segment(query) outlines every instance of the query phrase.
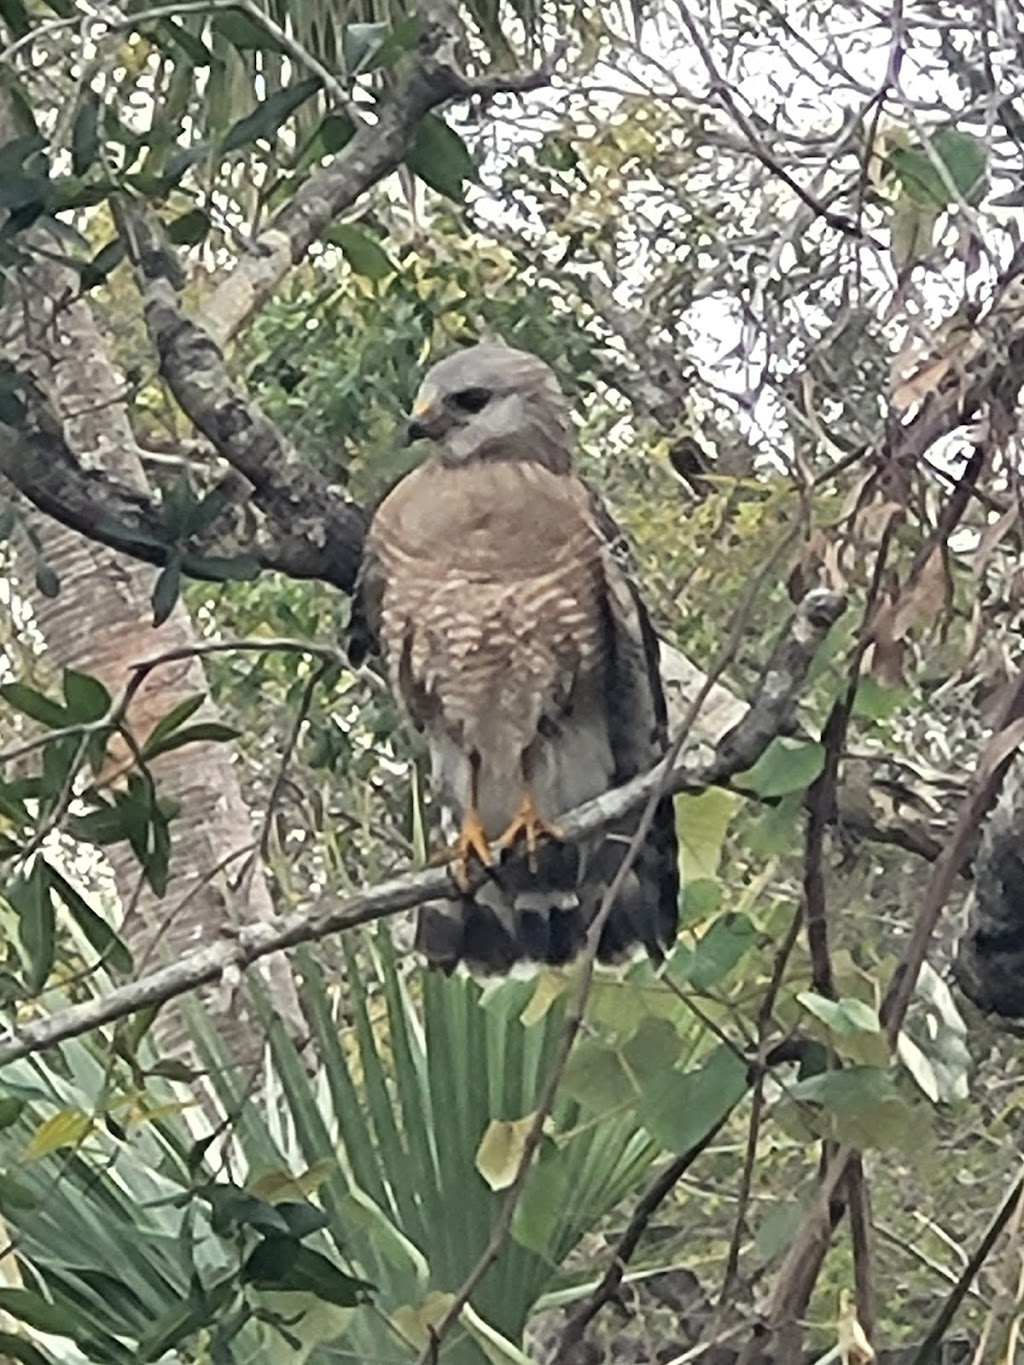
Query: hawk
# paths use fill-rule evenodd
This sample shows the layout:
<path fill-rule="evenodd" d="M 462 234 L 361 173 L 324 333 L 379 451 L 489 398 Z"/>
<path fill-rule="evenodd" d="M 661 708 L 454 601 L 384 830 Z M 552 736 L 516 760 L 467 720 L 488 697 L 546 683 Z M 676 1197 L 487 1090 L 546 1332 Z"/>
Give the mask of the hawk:
<path fill-rule="evenodd" d="M 357 667 L 371 649 L 380 653 L 391 689 L 429 745 L 433 791 L 452 842 L 453 899 L 420 908 L 416 942 L 431 964 L 450 971 L 459 963 L 500 974 L 523 960 L 561 965 L 578 954 L 641 818 L 636 814 L 576 846 L 561 839 L 557 817 L 652 767 L 666 749 L 666 708 L 659 675 L 657 638 L 625 565 L 619 531 L 595 495 L 574 472 L 572 427 L 567 405 L 551 368 L 531 354 L 500 345 L 477 345 L 452 355 L 428 371 L 414 405 L 407 437 L 431 443 L 431 455 L 380 502 L 368 531 L 350 627 L 350 656 Z M 599 960 L 617 961 L 639 944 L 657 961 L 676 934 L 679 874 L 673 802 L 665 797 L 617 895 L 599 942 Z M 474 863 L 491 873 L 475 891 L 469 890 Z"/>

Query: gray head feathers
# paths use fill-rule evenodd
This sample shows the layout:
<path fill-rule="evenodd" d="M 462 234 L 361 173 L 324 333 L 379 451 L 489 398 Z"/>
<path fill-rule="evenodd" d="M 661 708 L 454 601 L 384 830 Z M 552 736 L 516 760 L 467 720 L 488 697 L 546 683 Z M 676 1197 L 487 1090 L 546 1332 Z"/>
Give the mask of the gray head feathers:
<path fill-rule="evenodd" d="M 434 442 L 439 462 L 450 465 L 479 460 L 509 459 L 534 460 L 557 474 L 568 474 L 572 467 L 572 432 L 567 405 L 552 370 L 534 355 L 502 345 L 483 344 L 458 352 L 433 366 L 424 379 L 414 405 L 408 431 L 410 439 L 426 439 Z"/>

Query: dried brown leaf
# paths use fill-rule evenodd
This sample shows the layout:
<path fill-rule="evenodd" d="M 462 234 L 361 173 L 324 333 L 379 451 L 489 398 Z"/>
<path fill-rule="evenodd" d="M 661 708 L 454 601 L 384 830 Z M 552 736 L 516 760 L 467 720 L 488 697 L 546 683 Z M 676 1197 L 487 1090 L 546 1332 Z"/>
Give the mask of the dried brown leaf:
<path fill-rule="evenodd" d="M 975 578 L 980 578 L 995 549 L 1014 526 L 1019 518 L 1019 505 L 1013 504 L 993 522 L 988 524 L 980 536 L 972 567 Z"/>
<path fill-rule="evenodd" d="M 880 545 L 893 519 L 902 513 L 903 509 L 898 502 L 879 495 L 876 500 L 861 507 L 854 516 L 852 527 L 852 535 L 857 542 L 869 547 L 876 547 Z"/>
<path fill-rule="evenodd" d="M 953 586 L 946 558 L 945 548 L 942 544 L 934 546 L 926 558 L 905 586 L 893 609 L 891 632 L 894 639 L 903 639 L 914 626 L 929 625 L 949 606 L 952 599 Z"/>
<path fill-rule="evenodd" d="M 936 389 L 949 372 L 956 358 L 955 353 L 949 353 L 930 362 L 901 383 L 895 390 L 892 397 L 892 405 L 896 411 L 901 412 L 914 405 Z"/>

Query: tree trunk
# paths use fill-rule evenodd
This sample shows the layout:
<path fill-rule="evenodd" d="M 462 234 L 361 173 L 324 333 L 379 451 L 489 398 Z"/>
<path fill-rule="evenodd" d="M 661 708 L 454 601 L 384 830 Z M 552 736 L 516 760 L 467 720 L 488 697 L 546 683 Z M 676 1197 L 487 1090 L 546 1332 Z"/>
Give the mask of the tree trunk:
<path fill-rule="evenodd" d="M 180 803 L 180 814 L 171 823 L 170 884 L 160 900 L 140 880 L 140 867 L 125 844 L 107 852 L 125 915 L 123 931 L 139 969 L 173 959 L 247 921 L 270 919 L 275 912 L 258 858 L 239 886 L 237 878 L 255 836 L 227 745 L 194 744 L 159 757 L 151 766 L 159 794 Z M 41 255 L 21 269 L 0 313 L 0 346 L 19 374 L 31 376 L 57 412 L 69 445 L 84 467 L 103 468 L 121 479 L 145 487 L 146 481 L 123 402 L 124 382 L 111 365 L 89 304 L 77 298 L 77 274 Z M 190 619 L 179 603 L 159 630 L 152 627 L 152 571 L 46 519 L 37 516 L 32 524 L 61 583 L 58 597 L 48 600 L 31 587 L 34 566 L 22 550 L 18 563 L 19 590 L 27 597 L 46 645 L 46 662 L 56 670 L 70 667 L 100 678 L 115 697 L 122 691 L 139 661 L 198 643 Z M 128 717 L 133 735 L 144 740 L 156 721 L 180 701 L 206 690 L 202 663 L 194 658 L 156 668 L 135 694 Z M 213 989 L 205 995 L 232 1058 L 248 1064 L 259 1056 L 260 1035 L 228 991 Z M 267 973 L 271 999 L 294 1033 L 302 1031 L 301 1013 L 287 961 L 275 958 Z M 182 1016 L 168 1006 L 156 1024 L 161 1052 L 190 1060 L 191 1053 Z M 14 136 L 0 101 L 0 144 Z M 215 714 L 208 702 L 202 714 Z"/>

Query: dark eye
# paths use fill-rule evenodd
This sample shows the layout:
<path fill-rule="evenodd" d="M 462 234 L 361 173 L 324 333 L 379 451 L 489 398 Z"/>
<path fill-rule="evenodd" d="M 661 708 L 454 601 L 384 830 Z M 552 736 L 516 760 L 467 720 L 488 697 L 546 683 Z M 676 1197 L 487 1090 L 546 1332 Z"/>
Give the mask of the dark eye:
<path fill-rule="evenodd" d="M 452 402 L 457 408 L 467 413 L 478 413 L 486 406 L 490 399 L 491 395 L 487 389 L 481 388 L 469 388 L 452 394 Z"/>

